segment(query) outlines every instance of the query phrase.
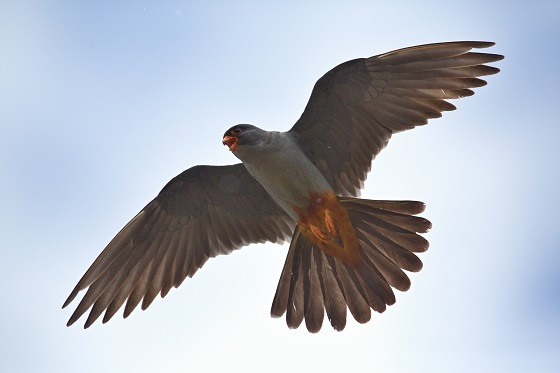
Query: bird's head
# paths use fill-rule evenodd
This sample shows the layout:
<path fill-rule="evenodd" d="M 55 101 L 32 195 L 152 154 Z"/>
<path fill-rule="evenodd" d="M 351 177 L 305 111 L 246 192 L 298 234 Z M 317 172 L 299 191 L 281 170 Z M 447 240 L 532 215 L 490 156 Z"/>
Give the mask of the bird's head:
<path fill-rule="evenodd" d="M 239 146 L 252 145 L 257 145 L 261 144 L 266 137 L 267 132 L 252 125 L 246 124 L 240 124 L 233 126 L 225 132 L 223 137 L 222 144 L 229 146 L 230 151 L 235 152 Z"/>

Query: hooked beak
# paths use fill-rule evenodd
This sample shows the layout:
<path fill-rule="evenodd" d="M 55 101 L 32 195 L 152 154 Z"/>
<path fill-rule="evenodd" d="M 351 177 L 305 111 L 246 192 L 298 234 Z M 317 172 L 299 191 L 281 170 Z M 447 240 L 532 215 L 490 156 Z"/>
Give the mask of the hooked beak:
<path fill-rule="evenodd" d="M 228 146 L 230 150 L 230 151 L 234 152 L 237 146 L 238 139 L 237 137 L 229 136 L 224 136 L 223 140 L 222 141 L 223 144 Z"/>

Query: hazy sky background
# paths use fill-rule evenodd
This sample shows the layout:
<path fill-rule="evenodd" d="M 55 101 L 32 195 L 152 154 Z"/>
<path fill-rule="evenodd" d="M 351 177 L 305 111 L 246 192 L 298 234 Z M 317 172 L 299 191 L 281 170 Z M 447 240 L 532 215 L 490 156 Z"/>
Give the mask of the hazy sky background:
<path fill-rule="evenodd" d="M 0 370 L 7 372 L 197 372 L 216 371 L 521 372 L 556 372 L 560 363 L 560 150 L 559 95 L 560 1 L 509 2 L 465 1 L 380 2 L 374 1 L 195 2 L 191 1 L 17 1 L 0 2 L 0 225 L 2 230 L 0 270 Z M 504 54 L 507 59 L 493 65 L 503 69 L 472 97 L 453 102 L 459 109 L 421 128 L 395 136 L 375 162 L 362 197 L 378 199 L 416 199 L 427 203 L 426 217 L 433 221 L 429 251 L 421 256 L 425 269 L 411 276 L 413 285 L 407 293 L 397 293 L 397 303 L 363 326 L 350 319 L 344 332 L 334 332 L 327 323 L 319 334 L 287 329 L 284 319 L 270 319 L 270 307 L 288 246 L 254 245 L 207 263 L 195 276 L 144 312 L 137 310 L 125 321 L 119 316 L 104 325 L 98 322 L 85 332 L 82 328 L 85 318 L 68 329 L 65 324 L 77 303 L 61 311 L 65 297 L 107 243 L 174 176 L 195 164 L 229 164 L 237 161 L 220 142 L 224 130 L 243 121 L 268 129 L 288 130 L 301 114 L 316 80 L 340 62 L 417 44 L 466 39 L 498 42 L 489 52 Z"/>

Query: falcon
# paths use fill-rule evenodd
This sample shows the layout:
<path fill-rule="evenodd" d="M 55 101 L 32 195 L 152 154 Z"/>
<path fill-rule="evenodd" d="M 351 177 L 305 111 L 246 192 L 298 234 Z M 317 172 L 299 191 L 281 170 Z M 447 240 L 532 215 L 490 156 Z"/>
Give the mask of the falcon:
<path fill-rule="evenodd" d="M 485 64 L 501 60 L 504 56 L 471 51 L 495 45 L 490 42 L 463 41 L 421 45 L 345 62 L 332 69 L 317 81 L 301 117 L 288 132 L 267 131 L 248 124 L 235 125 L 226 131 L 222 141 L 242 163 L 223 166 L 194 166 L 175 177 L 112 240 L 83 275 L 63 305 L 68 306 L 82 290 L 88 289 L 67 323 L 69 327 L 90 309 L 84 328 L 89 327 L 103 313 L 104 324 L 124 305 L 125 319 L 140 304 L 145 310 L 158 295 L 165 297 L 172 287 L 178 287 L 186 277 L 191 277 L 211 258 L 257 242 L 291 242 L 272 305 L 271 315 L 278 318 L 285 314 L 288 327 L 297 329 L 303 321 L 310 332 L 319 332 L 326 316 L 336 331 L 345 329 L 348 309 L 358 323 L 370 321 L 372 310 L 380 313 L 395 302 L 394 289 L 405 292 L 412 285 L 406 272 L 418 272 L 423 266 L 417 254 L 428 250 L 428 241 L 420 235 L 431 229 L 431 222 L 417 215 L 425 209 L 423 202 L 370 200 L 357 198 L 375 157 L 387 144 L 392 134 L 413 128 L 456 108 L 448 100 L 474 95 L 473 89 L 487 84 L 481 77 L 498 73 L 499 69 Z"/>

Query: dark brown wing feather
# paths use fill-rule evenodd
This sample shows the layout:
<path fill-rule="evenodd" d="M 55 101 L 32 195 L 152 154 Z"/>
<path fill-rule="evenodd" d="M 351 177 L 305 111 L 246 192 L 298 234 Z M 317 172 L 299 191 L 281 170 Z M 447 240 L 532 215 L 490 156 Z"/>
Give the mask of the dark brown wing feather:
<path fill-rule="evenodd" d="M 158 294 L 165 296 L 172 287 L 178 287 L 187 276 L 191 277 L 209 258 L 228 253 L 250 243 L 269 241 L 278 242 L 290 239 L 295 223 L 250 175 L 242 164 L 228 166 L 197 166 L 187 170 L 170 181 L 154 199 L 120 231 L 93 263 L 73 290 L 63 306 L 67 306 L 81 290 L 88 289 L 67 324 L 71 325 L 91 307 L 91 311 L 85 325 L 87 328 L 105 311 L 103 322 L 107 322 L 125 303 L 124 317 L 128 316 L 141 301 L 143 309 L 147 308 Z"/>
<path fill-rule="evenodd" d="M 474 48 L 487 48 L 495 43 L 464 41 L 423 45 L 398 50 L 364 59 L 358 59 L 346 62 L 336 67 L 319 79 L 313 90 L 309 101 L 301 117 L 290 131 L 296 136 L 303 150 L 325 176 L 339 196 L 354 196 L 358 195 L 374 158 L 387 144 L 392 134 L 426 124 L 428 119 L 440 117 L 443 111 L 455 110 L 455 106 L 445 100 L 473 95 L 472 88 L 483 86 L 487 83 L 479 77 L 498 73 L 499 69 L 484 64 L 501 60 L 501 55 L 469 52 Z"/>

